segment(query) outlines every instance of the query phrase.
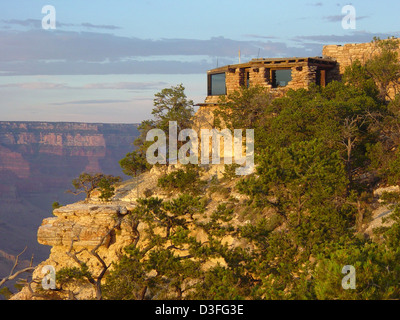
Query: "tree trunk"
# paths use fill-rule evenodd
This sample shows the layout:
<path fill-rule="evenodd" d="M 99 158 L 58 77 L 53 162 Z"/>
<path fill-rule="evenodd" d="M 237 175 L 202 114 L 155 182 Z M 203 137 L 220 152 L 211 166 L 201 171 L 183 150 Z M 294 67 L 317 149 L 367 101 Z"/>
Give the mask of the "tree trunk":
<path fill-rule="evenodd" d="M 147 292 L 147 286 L 144 286 L 140 292 L 139 296 L 139 300 L 144 300 L 146 292 Z"/>

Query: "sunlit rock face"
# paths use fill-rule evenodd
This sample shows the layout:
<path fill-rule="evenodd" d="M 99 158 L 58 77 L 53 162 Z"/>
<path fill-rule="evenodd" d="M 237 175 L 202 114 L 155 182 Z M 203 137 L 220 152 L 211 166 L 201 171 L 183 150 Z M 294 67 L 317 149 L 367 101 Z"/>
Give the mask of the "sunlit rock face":
<path fill-rule="evenodd" d="M 19 253 L 27 246 L 26 256 L 34 255 L 36 262 L 40 262 L 48 256 L 50 247 L 41 245 L 37 241 L 37 231 L 43 219 L 51 215 L 52 203 L 56 201 L 63 205 L 83 199 L 82 197 L 69 194 L 64 192 L 72 187 L 71 181 L 83 172 L 101 172 L 107 174 L 124 176 L 118 162 L 129 152 L 133 150 L 133 142 L 138 135 L 137 124 L 102 124 L 57 122 L 59 123 L 41 122 L 22 122 L 0 121 L 0 200 L 2 204 L 0 208 L 0 249 L 8 254 L 15 255 Z"/>

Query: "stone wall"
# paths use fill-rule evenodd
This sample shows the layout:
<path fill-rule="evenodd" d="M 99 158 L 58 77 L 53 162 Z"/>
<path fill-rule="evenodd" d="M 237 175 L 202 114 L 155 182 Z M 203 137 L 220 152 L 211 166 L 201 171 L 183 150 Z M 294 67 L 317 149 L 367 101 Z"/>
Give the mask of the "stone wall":
<path fill-rule="evenodd" d="M 335 80 L 340 80 L 340 75 L 342 75 L 347 67 L 351 65 L 354 62 L 358 60 L 363 64 L 376 55 L 380 53 L 380 50 L 375 41 L 368 43 L 351 44 L 339 45 L 330 45 L 324 46 L 322 52 L 324 57 L 332 58 L 336 60 L 338 64 L 337 65 L 336 76 Z M 398 51 L 400 57 L 400 45 Z"/>
<path fill-rule="evenodd" d="M 315 83 L 317 78 L 317 66 L 310 65 L 306 62 L 301 62 L 291 67 L 292 79 L 287 86 L 283 87 L 273 88 L 272 81 L 273 83 L 271 70 L 278 70 L 283 68 L 275 67 L 270 68 L 266 67 L 249 67 L 243 68 L 237 67 L 228 69 L 226 72 L 226 91 L 227 95 L 231 94 L 247 84 L 247 73 L 250 86 L 261 86 L 270 89 L 272 94 L 279 96 L 283 95 L 290 89 L 296 90 L 302 88 L 307 88 L 311 83 Z M 213 103 L 217 104 L 219 100 L 219 96 L 207 96 L 205 103 Z M 326 72 L 329 74 L 330 70 Z"/>
<path fill-rule="evenodd" d="M 330 75 L 332 80 L 336 80 L 340 81 L 347 67 L 357 60 L 364 64 L 370 59 L 381 52 L 376 42 L 371 42 L 369 43 L 352 44 L 338 45 L 328 45 L 323 47 L 323 56 L 335 59 L 337 62 L 337 66 Z M 388 92 L 389 96 L 392 100 L 400 88 L 396 85 L 393 85 Z M 400 58 L 400 45 L 397 50 Z"/>
<path fill-rule="evenodd" d="M 299 65 L 292 68 L 292 79 L 288 84 L 286 88 L 291 89 L 298 90 L 296 89 L 306 88 L 312 83 L 316 83 L 316 77 L 317 67 L 315 66 L 310 66 L 306 64 L 302 64 L 304 65 Z"/>
<path fill-rule="evenodd" d="M 250 77 L 250 85 L 253 86 L 260 86 L 268 88 L 272 88 L 270 77 L 270 69 L 263 67 L 259 67 L 261 68 L 251 68 Z"/>
<path fill-rule="evenodd" d="M 370 43 L 351 44 L 339 45 L 328 45 L 323 47 L 323 56 L 335 59 L 338 63 L 338 69 L 340 74 L 344 73 L 346 67 L 350 66 L 354 62 L 358 60 L 362 63 L 364 63 L 369 59 L 379 52 L 376 44 L 372 42 Z"/>
<path fill-rule="evenodd" d="M 276 70 L 280 68 L 255 67 L 238 68 L 231 68 L 226 71 L 226 86 L 227 96 L 238 90 L 244 85 L 247 84 L 246 73 L 249 73 L 249 84 L 251 87 L 255 86 L 259 86 L 267 88 L 273 98 L 283 97 L 289 89 L 298 90 L 296 89 L 307 88 L 312 83 L 316 83 L 318 66 L 309 65 L 305 60 L 304 62 L 298 63 L 291 68 L 292 80 L 284 87 L 272 88 L 271 69 Z M 201 105 L 196 113 L 195 120 L 195 125 L 197 131 L 200 132 L 200 128 L 207 129 L 212 129 L 214 120 L 213 111 L 215 111 L 220 100 L 220 96 L 207 96 L 205 100 L 206 105 Z M 327 74 L 332 71 L 330 69 Z"/>
<path fill-rule="evenodd" d="M 241 68 L 237 68 L 234 70 L 228 70 L 228 72 L 226 72 L 226 85 L 227 93 L 228 95 L 234 92 L 235 91 L 240 89 L 241 83 L 243 83 L 244 77 L 244 75 Z"/>
<path fill-rule="evenodd" d="M 250 86 L 260 85 L 271 89 L 272 92 L 278 95 L 284 94 L 288 89 L 292 89 L 296 90 L 302 88 L 306 88 L 312 83 L 316 83 L 318 70 L 317 67 L 305 62 L 300 62 L 292 67 L 292 79 L 286 87 L 278 88 L 272 88 L 272 82 L 270 68 L 266 67 L 242 67 L 238 66 L 230 68 L 226 73 L 226 86 L 228 95 L 237 90 L 242 86 L 246 84 L 246 72 L 249 73 Z M 337 61 L 337 65 L 333 69 L 327 68 L 326 73 L 326 84 L 334 80 L 340 81 L 345 69 L 358 59 L 363 64 L 381 51 L 375 42 L 368 43 L 338 45 L 327 45 L 323 47 L 322 53 L 324 59 L 331 59 Z M 207 96 L 205 103 L 218 103 L 219 96 Z M 399 57 L 400 55 L 400 45 L 399 47 Z"/>

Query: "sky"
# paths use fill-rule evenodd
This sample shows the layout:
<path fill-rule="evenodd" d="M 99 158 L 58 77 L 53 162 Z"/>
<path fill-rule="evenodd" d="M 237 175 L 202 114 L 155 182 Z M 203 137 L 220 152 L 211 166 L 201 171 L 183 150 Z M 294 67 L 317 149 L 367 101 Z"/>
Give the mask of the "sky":
<path fill-rule="evenodd" d="M 186 95 L 196 103 L 204 102 L 207 86 L 206 71 L 216 67 L 239 62 L 239 50 L 242 63 L 256 58 L 322 56 L 322 45 L 370 42 L 374 36 L 385 38 L 391 36 L 400 37 L 399 1 L 387 0 L 322 1 L 308 0 L 271 1 L 267 0 L 201 0 L 106 0 L 0 0 L 0 121 L 58 121 L 117 123 L 138 123 L 151 117 L 154 95 L 164 89 L 183 83 Z M 355 24 L 349 25 L 348 11 L 342 11 L 346 5 L 351 5 L 355 12 Z M 350 28 L 342 26 L 344 18 Z"/>

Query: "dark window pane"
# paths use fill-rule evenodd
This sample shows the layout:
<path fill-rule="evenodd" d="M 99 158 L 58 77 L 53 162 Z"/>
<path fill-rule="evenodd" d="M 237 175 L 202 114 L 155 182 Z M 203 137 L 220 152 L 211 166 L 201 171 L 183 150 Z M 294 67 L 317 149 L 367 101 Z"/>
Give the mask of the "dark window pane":
<path fill-rule="evenodd" d="M 221 73 L 217 74 L 212 74 L 210 77 L 210 95 L 224 95 L 226 94 L 226 90 L 225 73 Z"/>
<path fill-rule="evenodd" d="M 288 85 L 288 84 L 292 79 L 291 73 L 291 69 L 287 69 L 289 70 L 276 70 L 275 72 L 276 86 L 279 87 L 283 87 Z"/>

